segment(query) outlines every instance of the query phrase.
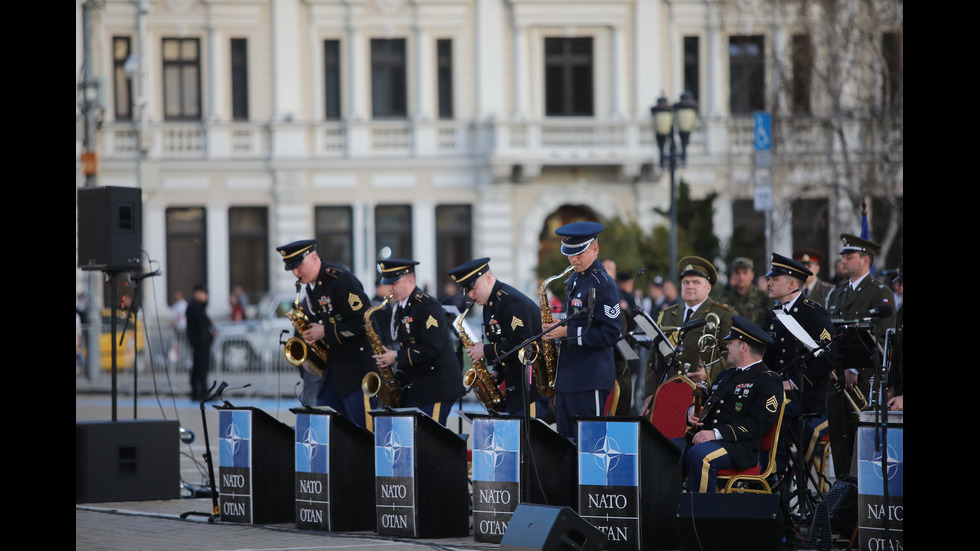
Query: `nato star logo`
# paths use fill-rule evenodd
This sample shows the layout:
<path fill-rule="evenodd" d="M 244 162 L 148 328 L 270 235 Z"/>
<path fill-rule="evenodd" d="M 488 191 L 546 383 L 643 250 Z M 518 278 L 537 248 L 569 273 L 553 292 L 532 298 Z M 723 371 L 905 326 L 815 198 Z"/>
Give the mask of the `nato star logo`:
<path fill-rule="evenodd" d="M 311 427 L 308 427 L 304 433 L 301 442 L 301 446 L 308 461 L 312 463 L 317 454 L 318 448 L 323 443 L 319 441 L 315 430 Z"/>
<path fill-rule="evenodd" d="M 484 445 L 484 449 L 486 453 L 483 454 L 486 461 L 492 469 L 501 465 L 508 449 L 504 445 L 502 438 L 495 433 L 488 435 Z"/>
<path fill-rule="evenodd" d="M 391 429 L 385 436 L 382 446 L 386 461 L 392 464 L 396 464 L 404 447 L 395 431 Z"/>
<path fill-rule="evenodd" d="M 237 454 L 244 439 L 239 428 L 236 423 L 230 423 L 223 438 L 230 447 L 232 455 Z"/>
<path fill-rule="evenodd" d="M 592 454 L 598 468 L 607 473 L 615 468 L 623 454 L 620 450 L 621 448 L 616 440 L 608 436 L 604 436 L 597 441 L 593 450 Z"/>

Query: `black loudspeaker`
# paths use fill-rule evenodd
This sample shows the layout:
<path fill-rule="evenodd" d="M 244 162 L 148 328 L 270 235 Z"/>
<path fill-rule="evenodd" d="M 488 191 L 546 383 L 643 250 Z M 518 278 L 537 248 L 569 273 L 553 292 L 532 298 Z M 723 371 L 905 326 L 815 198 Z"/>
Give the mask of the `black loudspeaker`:
<path fill-rule="evenodd" d="M 141 188 L 105 187 L 77 188 L 77 215 L 78 267 L 83 270 L 102 271 L 126 271 L 140 268 L 142 241 L 142 207 Z"/>
<path fill-rule="evenodd" d="M 501 542 L 500 551 L 601 551 L 606 543 L 606 536 L 568 507 L 539 505 L 521 502 L 516 508 Z"/>
<path fill-rule="evenodd" d="M 778 495 L 756 494 L 686 493 L 681 496 L 678 514 L 679 520 L 678 526 L 682 550 L 710 551 L 714 550 L 733 551 L 738 550 L 755 551 L 783 549 L 784 530 Z"/>
<path fill-rule="evenodd" d="M 76 503 L 87 503 L 117 501 L 140 501 L 174 499 L 180 498 L 179 459 L 179 425 L 177 421 L 146 420 L 125 420 L 127 421 L 76 422 Z"/>

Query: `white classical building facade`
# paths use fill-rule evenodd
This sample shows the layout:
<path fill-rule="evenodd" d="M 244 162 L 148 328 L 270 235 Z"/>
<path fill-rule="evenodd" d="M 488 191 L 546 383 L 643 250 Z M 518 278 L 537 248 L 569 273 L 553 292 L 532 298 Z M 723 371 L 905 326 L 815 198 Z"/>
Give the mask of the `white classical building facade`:
<path fill-rule="evenodd" d="M 146 305 L 167 304 L 170 292 L 203 281 L 211 290 L 213 316 L 224 314 L 231 286 L 241 282 L 252 295 L 292 288 L 293 277 L 283 270 L 274 246 L 317 236 L 323 257 L 349 265 L 370 291 L 381 254 L 419 259 L 419 282 L 436 293 L 449 268 L 472 257 L 489 256 L 499 278 L 533 294 L 541 245 L 568 211 L 596 218 L 634 220 L 645 230 L 667 222 L 656 210 L 669 206 L 668 176 L 659 165 L 649 110 L 662 94 L 674 100 L 694 87 L 701 117 L 679 174 L 696 198 L 716 193 L 714 227 L 723 242 L 732 236 L 740 205 L 751 204 L 756 184 L 752 112 L 771 109 L 785 75 L 772 67 L 800 32 L 792 17 L 771 13 L 774 3 L 650 0 L 76 0 L 76 54 L 79 119 L 98 118 L 95 134 L 77 133 L 76 154 L 88 149 L 98 154 L 98 170 L 87 178 L 79 161 L 75 183 L 143 188 L 143 245 L 149 269 L 162 268 L 162 282 Z M 789 174 L 773 173 L 774 201 L 806 195 L 834 208 L 834 195 L 819 184 L 829 177 L 820 162 Z M 772 231 L 772 247 L 781 251 L 799 245 L 788 231 Z M 793 209 L 775 208 L 771 227 L 790 227 Z M 834 227 L 823 229 L 822 244 L 831 243 Z"/>

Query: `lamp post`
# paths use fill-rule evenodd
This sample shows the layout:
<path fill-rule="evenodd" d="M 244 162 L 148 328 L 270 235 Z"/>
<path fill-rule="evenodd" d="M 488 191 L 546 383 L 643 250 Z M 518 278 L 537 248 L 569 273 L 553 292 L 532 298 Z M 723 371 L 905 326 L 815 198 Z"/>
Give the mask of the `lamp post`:
<path fill-rule="evenodd" d="M 689 142 L 691 132 L 697 120 L 697 104 L 690 92 L 685 92 L 678 103 L 671 105 L 663 95 L 657 100 L 657 104 L 650 109 L 653 120 L 653 126 L 659 152 L 661 169 L 667 164 L 670 172 L 670 240 L 669 244 L 670 264 L 670 280 L 677 282 L 677 212 L 675 182 L 675 174 L 679 159 L 681 165 L 686 164 L 686 149 Z M 677 151 L 677 141 L 675 137 L 675 128 L 680 137 L 680 152 Z M 669 139 L 669 149 L 665 150 Z"/>

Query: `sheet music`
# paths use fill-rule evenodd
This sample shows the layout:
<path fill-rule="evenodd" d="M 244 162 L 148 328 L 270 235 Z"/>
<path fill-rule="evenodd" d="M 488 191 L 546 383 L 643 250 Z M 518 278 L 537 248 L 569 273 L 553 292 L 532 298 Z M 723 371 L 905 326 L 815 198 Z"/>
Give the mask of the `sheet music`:
<path fill-rule="evenodd" d="M 796 319 L 789 315 L 783 309 L 776 309 L 775 314 L 778 321 L 799 341 L 810 351 L 820 347 L 804 329 L 800 325 Z"/>

